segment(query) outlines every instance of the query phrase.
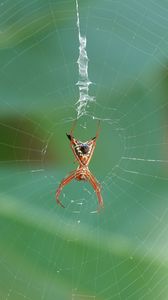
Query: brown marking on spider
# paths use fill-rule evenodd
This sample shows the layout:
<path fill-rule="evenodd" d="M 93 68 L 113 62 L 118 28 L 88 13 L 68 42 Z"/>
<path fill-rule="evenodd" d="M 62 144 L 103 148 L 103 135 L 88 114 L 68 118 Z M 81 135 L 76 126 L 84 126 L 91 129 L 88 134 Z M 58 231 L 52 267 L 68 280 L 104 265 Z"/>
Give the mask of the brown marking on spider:
<path fill-rule="evenodd" d="M 79 164 L 78 168 L 70 173 L 67 177 L 62 180 L 56 192 L 56 199 L 57 203 L 63 207 L 65 207 L 64 206 L 59 199 L 59 196 L 64 186 L 74 179 L 81 181 L 81 180 L 88 181 L 89 181 L 92 186 L 94 189 L 97 195 L 98 201 L 100 208 L 103 208 L 103 200 L 101 195 L 101 191 L 100 184 L 90 171 L 88 167 L 89 164 L 96 146 L 96 142 L 99 135 L 100 127 L 100 122 L 99 120 L 96 136 L 90 140 L 85 142 L 82 142 L 74 138 L 73 133 L 73 129 L 74 131 L 75 123 L 73 126 L 70 132 L 71 133 L 66 135 L 70 141 L 70 146 L 72 150 L 75 157 Z"/>

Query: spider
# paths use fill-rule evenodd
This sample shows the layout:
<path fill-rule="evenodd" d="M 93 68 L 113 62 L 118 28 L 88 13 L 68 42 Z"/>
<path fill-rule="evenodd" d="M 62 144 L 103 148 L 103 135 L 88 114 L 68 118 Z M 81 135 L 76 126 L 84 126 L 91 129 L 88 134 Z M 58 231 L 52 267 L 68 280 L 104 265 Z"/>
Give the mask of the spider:
<path fill-rule="evenodd" d="M 99 206 L 101 209 L 103 206 L 103 201 L 100 190 L 100 184 L 90 171 L 88 167 L 89 164 L 96 146 L 96 142 L 99 135 L 100 124 L 100 120 L 99 122 L 97 132 L 96 131 L 96 136 L 88 141 L 84 142 L 82 142 L 74 138 L 73 133 L 73 132 L 75 125 L 72 128 L 69 134 L 66 134 L 68 138 L 70 141 L 70 146 L 76 159 L 76 160 L 79 164 L 79 165 L 76 170 L 72 171 L 67 177 L 62 180 L 56 192 L 56 202 L 64 208 L 64 206 L 59 199 L 59 196 L 64 186 L 74 179 L 78 180 L 79 181 L 83 180 L 84 181 L 89 181 L 92 186 L 94 189 L 97 195 Z"/>

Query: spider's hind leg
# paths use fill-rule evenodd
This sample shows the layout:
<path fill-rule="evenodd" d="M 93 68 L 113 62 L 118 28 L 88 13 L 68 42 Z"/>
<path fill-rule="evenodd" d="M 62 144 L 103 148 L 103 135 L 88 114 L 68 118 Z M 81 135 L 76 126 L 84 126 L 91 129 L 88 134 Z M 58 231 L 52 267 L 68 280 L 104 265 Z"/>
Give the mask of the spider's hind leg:
<path fill-rule="evenodd" d="M 62 180 L 56 192 L 56 198 L 57 204 L 62 206 L 64 209 L 65 207 L 61 202 L 59 199 L 59 196 L 64 186 L 66 185 L 76 177 L 76 170 L 74 171 L 72 171 L 70 175 Z"/>
<path fill-rule="evenodd" d="M 97 195 L 99 206 L 98 210 L 99 212 L 100 208 L 103 208 L 104 206 L 103 199 L 101 193 L 101 188 L 100 184 L 90 171 L 87 171 L 86 175 L 88 180 L 94 189 Z"/>

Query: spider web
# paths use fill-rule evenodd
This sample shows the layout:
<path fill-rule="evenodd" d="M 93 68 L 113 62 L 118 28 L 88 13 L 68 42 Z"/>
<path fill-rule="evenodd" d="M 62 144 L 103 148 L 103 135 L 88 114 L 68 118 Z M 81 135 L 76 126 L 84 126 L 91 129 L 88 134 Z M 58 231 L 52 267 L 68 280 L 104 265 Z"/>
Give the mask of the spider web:
<path fill-rule="evenodd" d="M 60 200 L 66 205 L 65 211 L 55 204 L 55 192 L 62 178 L 78 166 L 72 162 L 74 158 L 69 148 L 65 133 L 70 131 L 73 122 L 76 118 L 76 103 L 80 96 L 76 84 L 79 80 L 77 60 L 79 56 L 78 29 L 76 25 L 76 2 L 71 0 L 67 1 L 41 1 L 7 0 L 0 2 L 0 38 L 1 57 L 0 61 L 1 89 L 0 114 L 1 145 L 0 176 L 0 230 L 1 234 L 0 255 L 0 288 L 2 300 L 39 299 L 83 300 L 122 299 L 168 299 L 167 255 L 168 239 L 167 204 L 168 186 L 167 127 L 167 44 L 168 2 L 127 0 L 123 2 L 110 0 L 98 1 L 79 1 L 80 27 L 83 36 L 87 38 L 87 52 L 89 60 L 89 78 L 92 83 L 89 87 L 89 93 L 95 100 L 86 103 L 84 114 L 78 114 L 78 119 L 74 134 L 81 140 L 87 140 L 96 134 L 97 120 L 101 120 L 101 130 L 90 168 L 101 184 L 105 208 L 100 214 L 95 213 L 97 206 L 96 195 L 88 183 L 74 181 L 63 189 Z"/>

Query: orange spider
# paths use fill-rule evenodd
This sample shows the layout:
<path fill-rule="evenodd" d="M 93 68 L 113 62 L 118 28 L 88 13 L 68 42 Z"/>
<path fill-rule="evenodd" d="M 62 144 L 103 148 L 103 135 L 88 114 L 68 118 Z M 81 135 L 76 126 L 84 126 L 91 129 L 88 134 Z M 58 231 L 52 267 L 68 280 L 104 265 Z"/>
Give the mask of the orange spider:
<path fill-rule="evenodd" d="M 97 195 L 98 201 L 100 208 L 104 207 L 103 206 L 103 201 L 100 190 L 100 185 L 99 183 L 90 171 L 88 167 L 89 164 L 96 146 L 96 141 L 99 135 L 99 131 L 100 127 L 99 125 L 95 137 L 88 141 L 84 142 L 79 141 L 73 137 L 73 132 L 75 125 L 71 128 L 70 134 L 66 134 L 68 138 L 70 141 L 70 146 L 72 150 L 75 157 L 79 164 L 78 168 L 70 173 L 68 177 L 64 178 L 61 182 L 56 192 L 56 202 L 64 208 L 64 206 L 59 199 L 59 196 L 64 186 L 74 179 L 79 180 L 79 181 L 84 180 L 84 181 L 88 180 L 93 187 Z"/>

